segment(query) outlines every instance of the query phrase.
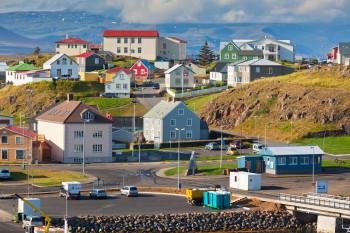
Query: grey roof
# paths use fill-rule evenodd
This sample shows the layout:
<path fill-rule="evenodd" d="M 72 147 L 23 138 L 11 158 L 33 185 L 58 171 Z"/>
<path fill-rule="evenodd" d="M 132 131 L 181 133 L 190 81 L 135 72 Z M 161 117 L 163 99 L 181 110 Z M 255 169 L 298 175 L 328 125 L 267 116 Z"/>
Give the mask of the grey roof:
<path fill-rule="evenodd" d="M 67 57 L 69 59 L 75 63 L 76 63 L 75 61 L 65 54 L 63 53 L 58 53 L 60 54 L 56 54 L 44 63 L 43 62 L 43 66 L 50 65 L 63 56 Z"/>
<path fill-rule="evenodd" d="M 251 59 L 253 60 L 249 60 L 238 64 L 240 66 L 281 66 L 281 64 L 274 62 L 271 61 L 266 59 Z"/>
<path fill-rule="evenodd" d="M 271 155 L 275 156 L 284 155 L 321 155 L 325 154 L 323 150 L 320 147 L 316 146 L 285 146 L 283 147 L 268 147 L 261 150 L 260 154 L 263 155 Z"/>
<path fill-rule="evenodd" d="M 164 74 L 170 73 L 177 69 L 178 68 L 184 65 L 182 64 L 177 64 L 173 66 L 164 72 Z M 186 69 L 194 73 L 194 71 L 190 68 L 188 66 L 184 66 Z"/>
<path fill-rule="evenodd" d="M 212 72 L 214 72 L 227 73 L 227 65 L 229 65 L 225 62 L 218 62 L 213 68 L 211 71 Z"/>
<path fill-rule="evenodd" d="M 181 104 L 185 106 L 181 101 L 176 101 L 174 102 L 162 100 L 161 101 L 146 113 L 143 117 L 146 118 L 153 118 L 162 119 L 169 113 L 173 110 L 179 105 Z"/>
<path fill-rule="evenodd" d="M 342 55 L 350 55 L 350 42 L 340 42 L 339 45 L 339 53 Z"/>

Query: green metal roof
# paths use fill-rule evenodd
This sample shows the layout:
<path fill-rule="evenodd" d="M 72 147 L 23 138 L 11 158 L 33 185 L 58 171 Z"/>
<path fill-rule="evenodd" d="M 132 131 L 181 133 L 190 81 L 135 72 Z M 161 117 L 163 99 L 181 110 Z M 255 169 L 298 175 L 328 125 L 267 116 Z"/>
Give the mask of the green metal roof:
<path fill-rule="evenodd" d="M 9 71 L 23 71 L 38 70 L 39 68 L 31 64 L 24 63 L 20 63 L 20 64 L 13 66 L 9 67 L 8 70 Z"/>

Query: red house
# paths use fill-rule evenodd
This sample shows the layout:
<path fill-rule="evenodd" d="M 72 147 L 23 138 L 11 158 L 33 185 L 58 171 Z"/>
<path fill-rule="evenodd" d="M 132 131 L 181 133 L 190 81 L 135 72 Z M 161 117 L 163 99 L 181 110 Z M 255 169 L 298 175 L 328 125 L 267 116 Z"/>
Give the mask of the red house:
<path fill-rule="evenodd" d="M 130 71 L 133 71 L 135 79 L 148 79 L 153 77 L 153 73 L 155 69 L 154 65 L 153 65 L 146 60 L 142 59 L 139 59 L 130 69 Z"/>
<path fill-rule="evenodd" d="M 335 48 L 332 48 L 331 52 L 327 54 L 327 58 L 329 62 L 331 62 L 335 63 L 337 59 L 338 47 L 333 47 Z"/>

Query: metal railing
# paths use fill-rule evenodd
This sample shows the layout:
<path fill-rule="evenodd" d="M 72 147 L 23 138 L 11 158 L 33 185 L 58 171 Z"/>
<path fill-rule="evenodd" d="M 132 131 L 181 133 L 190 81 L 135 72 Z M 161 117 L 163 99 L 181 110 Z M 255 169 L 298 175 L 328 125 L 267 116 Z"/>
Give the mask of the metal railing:
<path fill-rule="evenodd" d="M 335 209 L 350 210 L 350 202 L 344 202 L 344 200 L 341 200 L 333 198 L 320 198 L 316 196 L 303 196 L 290 194 L 280 193 L 279 196 L 279 200 L 295 203 L 305 204 L 317 206 L 333 208 Z"/>

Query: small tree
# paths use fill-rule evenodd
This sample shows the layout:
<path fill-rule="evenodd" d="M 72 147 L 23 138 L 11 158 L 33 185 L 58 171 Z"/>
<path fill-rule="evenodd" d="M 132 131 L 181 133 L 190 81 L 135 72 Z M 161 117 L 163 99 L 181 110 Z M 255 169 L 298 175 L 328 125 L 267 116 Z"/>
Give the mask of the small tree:
<path fill-rule="evenodd" d="M 40 47 L 37 46 L 34 50 L 33 53 L 35 55 L 39 55 L 41 50 Z"/>
<path fill-rule="evenodd" d="M 200 50 L 199 55 L 199 63 L 204 66 L 210 64 L 215 58 L 215 56 L 212 50 L 210 49 L 207 41 L 205 41 L 205 43 Z"/>

